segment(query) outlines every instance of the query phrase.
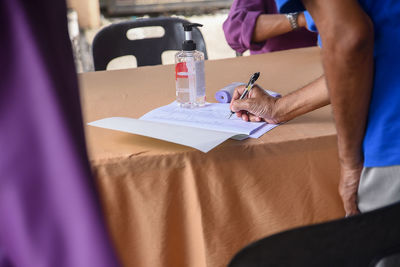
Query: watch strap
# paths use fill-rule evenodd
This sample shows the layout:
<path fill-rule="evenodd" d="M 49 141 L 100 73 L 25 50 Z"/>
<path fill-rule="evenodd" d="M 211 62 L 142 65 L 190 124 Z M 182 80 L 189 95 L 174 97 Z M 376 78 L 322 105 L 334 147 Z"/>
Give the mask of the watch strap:
<path fill-rule="evenodd" d="M 287 18 L 288 19 L 291 26 L 292 30 L 295 30 L 299 28 L 298 19 L 299 13 L 295 12 L 297 13 L 291 13 L 285 14 Z"/>

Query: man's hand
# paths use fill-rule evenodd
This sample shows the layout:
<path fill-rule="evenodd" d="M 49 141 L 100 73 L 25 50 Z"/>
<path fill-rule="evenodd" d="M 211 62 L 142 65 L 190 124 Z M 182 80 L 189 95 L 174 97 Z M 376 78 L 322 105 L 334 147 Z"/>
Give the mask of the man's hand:
<path fill-rule="evenodd" d="M 342 166 L 341 169 L 341 178 L 339 184 L 339 193 L 342 199 L 344 206 L 346 217 L 349 216 L 355 215 L 359 213 L 357 206 L 357 194 L 360 178 L 361 172 L 363 167 L 361 163 L 360 165 L 354 167 Z"/>
<path fill-rule="evenodd" d="M 263 120 L 269 123 L 276 124 L 278 122 L 274 116 L 275 114 L 275 110 L 276 102 L 278 99 L 271 96 L 261 88 L 257 85 L 254 85 L 248 96 L 248 98 L 240 100 L 239 98 L 243 93 L 245 89 L 245 86 L 241 86 L 236 88 L 231 102 L 230 107 L 232 111 L 236 112 L 237 116 L 242 118 L 243 120 L 248 121 L 258 122 Z"/>
<path fill-rule="evenodd" d="M 250 92 L 249 99 L 238 100 L 245 89 L 244 85 L 235 89 L 230 107 L 232 111 L 236 112 L 238 117 L 240 117 L 246 121 L 264 121 L 275 124 L 287 121 L 326 105 L 329 104 L 329 98 L 324 77 L 323 75 L 309 84 L 284 96 L 281 98 L 274 98 L 267 93 L 260 87 L 256 85 L 253 88 Z"/>

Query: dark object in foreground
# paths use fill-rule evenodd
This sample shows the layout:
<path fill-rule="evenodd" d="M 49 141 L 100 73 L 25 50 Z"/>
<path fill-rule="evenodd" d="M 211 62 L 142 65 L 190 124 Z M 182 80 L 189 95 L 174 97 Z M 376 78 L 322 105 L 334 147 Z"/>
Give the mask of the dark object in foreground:
<path fill-rule="evenodd" d="M 287 267 L 292 266 L 300 267 L 305 266 L 309 267 L 314 266 L 374 266 L 378 261 L 384 257 L 395 254 L 400 252 L 400 201 L 398 203 L 376 210 L 352 217 L 321 224 L 303 227 L 287 231 L 270 236 L 255 242 L 246 247 L 236 254 L 230 263 L 229 267 L 283 266 Z"/>

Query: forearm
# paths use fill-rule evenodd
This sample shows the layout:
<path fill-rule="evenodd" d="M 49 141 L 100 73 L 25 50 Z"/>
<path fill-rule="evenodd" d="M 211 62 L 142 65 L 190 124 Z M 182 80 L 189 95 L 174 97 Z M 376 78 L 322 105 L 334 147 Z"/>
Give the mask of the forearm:
<path fill-rule="evenodd" d="M 252 37 L 252 42 L 262 42 L 270 38 L 284 34 L 292 31 L 291 25 L 285 15 L 279 14 L 261 14 L 257 18 Z M 306 23 L 303 12 L 298 17 L 298 23 L 300 27 L 305 27 Z"/>
<path fill-rule="evenodd" d="M 321 11 L 322 3 L 316 4 L 314 0 L 305 0 L 306 6 L 315 19 L 321 35 L 323 45 L 322 50 L 323 63 L 331 102 L 337 130 L 339 155 L 342 168 L 359 168 L 363 163 L 362 150 L 362 142 L 365 130 L 369 103 L 372 88 L 373 66 L 373 28 L 370 19 L 361 9 L 356 1 L 349 1 L 345 4 L 333 6 Z M 328 14 L 337 14 L 331 16 Z"/>
<path fill-rule="evenodd" d="M 296 117 L 324 106 L 329 104 L 329 97 L 324 75 L 304 87 L 293 92 L 280 98 L 276 102 L 273 117 L 278 123 L 290 120 Z"/>
<path fill-rule="evenodd" d="M 339 155 L 342 164 L 346 165 L 346 167 L 354 167 L 363 163 L 362 148 L 362 143 L 365 131 L 372 84 L 373 71 L 372 48 L 368 53 L 371 55 L 362 54 L 358 52 L 352 53 L 350 59 L 352 63 L 350 67 L 347 61 L 339 57 L 332 56 L 329 51 L 323 52 L 323 55 L 326 74 L 329 80 L 330 96 L 337 130 Z"/>

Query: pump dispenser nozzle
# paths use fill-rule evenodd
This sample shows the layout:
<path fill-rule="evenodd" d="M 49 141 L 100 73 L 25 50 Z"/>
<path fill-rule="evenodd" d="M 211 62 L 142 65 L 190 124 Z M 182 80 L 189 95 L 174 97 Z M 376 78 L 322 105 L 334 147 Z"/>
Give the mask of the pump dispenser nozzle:
<path fill-rule="evenodd" d="M 183 23 L 183 26 L 185 34 L 185 40 L 182 45 L 182 50 L 187 51 L 191 51 L 196 50 L 196 44 L 192 39 L 192 31 L 193 27 L 202 27 L 203 25 L 196 23 Z"/>
<path fill-rule="evenodd" d="M 185 23 L 183 24 L 184 30 L 185 31 L 192 31 L 192 28 L 195 27 L 200 27 L 204 26 L 202 24 L 194 23 Z"/>

